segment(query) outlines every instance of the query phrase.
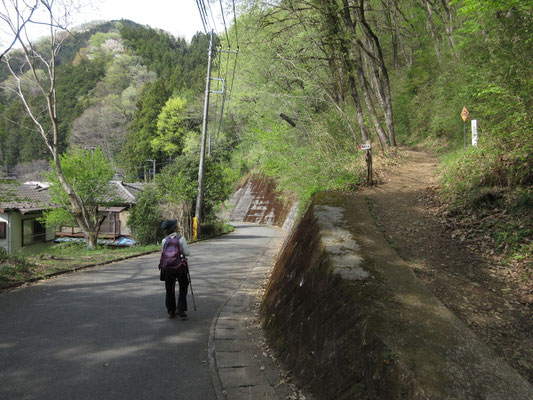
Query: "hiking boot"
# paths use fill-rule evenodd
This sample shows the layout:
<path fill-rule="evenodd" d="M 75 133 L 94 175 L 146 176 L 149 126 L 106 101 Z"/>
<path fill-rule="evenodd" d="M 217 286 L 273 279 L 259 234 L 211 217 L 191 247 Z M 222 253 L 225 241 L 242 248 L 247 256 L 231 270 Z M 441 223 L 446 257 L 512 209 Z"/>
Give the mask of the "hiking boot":
<path fill-rule="evenodd" d="M 188 317 L 187 316 L 187 315 L 185 311 L 179 311 L 178 313 L 179 317 L 183 319 Z"/>
<path fill-rule="evenodd" d="M 174 311 L 169 311 L 168 313 L 169 317 L 167 318 L 171 319 L 175 318 L 175 314 L 176 315 Z"/>

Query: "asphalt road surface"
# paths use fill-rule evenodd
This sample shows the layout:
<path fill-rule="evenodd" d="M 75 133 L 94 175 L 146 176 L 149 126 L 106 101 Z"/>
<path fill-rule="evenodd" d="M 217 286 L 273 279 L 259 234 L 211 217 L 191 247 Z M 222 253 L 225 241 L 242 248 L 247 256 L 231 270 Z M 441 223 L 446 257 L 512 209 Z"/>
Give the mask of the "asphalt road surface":
<path fill-rule="evenodd" d="M 190 318 L 186 320 L 168 319 L 164 301 L 164 283 L 159 281 L 158 265 L 159 255 L 154 254 L 65 275 L 29 286 L 0 294 L 0 399 L 164 399 L 211 400 L 216 398 L 209 371 L 207 349 L 210 323 L 218 308 L 232 293 L 266 248 L 277 230 L 269 227 L 242 224 L 237 226 L 235 232 L 217 239 L 191 244 L 190 273 L 198 311 L 194 312 L 190 291 L 188 298 Z"/>

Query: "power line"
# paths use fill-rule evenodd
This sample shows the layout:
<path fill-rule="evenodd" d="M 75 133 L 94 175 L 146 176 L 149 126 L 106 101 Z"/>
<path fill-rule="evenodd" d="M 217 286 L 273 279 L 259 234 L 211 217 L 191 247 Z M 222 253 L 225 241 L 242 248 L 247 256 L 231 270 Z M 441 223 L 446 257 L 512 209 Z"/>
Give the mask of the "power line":
<path fill-rule="evenodd" d="M 202 23 L 204 28 L 204 32 L 207 33 L 207 28 L 206 23 L 199 0 L 196 0 L 197 7 L 199 11 Z"/>
<path fill-rule="evenodd" d="M 232 47 L 231 46 L 228 34 L 226 23 L 225 19 L 224 14 L 222 3 L 222 0 L 219 0 L 221 11 L 222 18 L 224 26 L 226 37 L 228 44 L 228 49 Z"/>
<path fill-rule="evenodd" d="M 216 34 L 218 37 L 218 32 L 216 27 L 216 23 L 214 18 L 213 13 L 210 2 L 208 0 L 207 5 L 208 10 L 209 8 L 209 13 L 211 17 L 213 24 L 211 28 Z M 201 0 L 203 1 L 205 0 Z"/>
<path fill-rule="evenodd" d="M 213 63 L 217 71 L 217 79 L 216 77 L 217 82 L 221 82 L 221 77 L 220 75 L 222 62 L 221 59 L 222 52 L 218 51 Z M 216 96 L 215 104 L 214 117 L 214 121 L 216 125 L 216 121 L 218 113 L 218 96 Z M 208 137 L 208 156 L 212 155 L 211 154 L 211 134 L 209 134 Z"/>
<path fill-rule="evenodd" d="M 235 73 L 237 65 L 237 58 L 239 51 L 238 31 L 237 22 L 236 9 L 235 4 L 235 0 L 232 0 L 233 8 L 233 23 L 235 32 L 236 50 L 234 63 L 233 68 L 231 83 L 230 90 L 229 88 L 228 101 L 232 100 L 231 99 L 231 95 L 233 90 L 233 86 L 235 77 Z"/>
<path fill-rule="evenodd" d="M 238 37 L 237 26 L 237 21 L 235 5 L 235 0 L 233 0 L 233 8 L 234 20 L 233 18 L 234 23 L 235 35 L 236 40 L 237 52 L 239 49 Z"/>
<path fill-rule="evenodd" d="M 207 8 L 205 4 L 205 0 L 196 0 L 199 2 L 200 8 L 200 12 L 201 16 L 205 22 L 206 29 L 205 33 L 208 34 L 208 32 L 212 31 L 213 29 L 209 20 L 209 16 L 207 12 Z"/>
<path fill-rule="evenodd" d="M 211 110 L 213 117 L 214 129 L 210 130 L 213 132 L 215 141 L 218 141 L 224 118 L 225 105 L 231 98 L 234 83 L 237 64 L 237 57 L 239 50 L 236 12 L 235 1 L 233 0 L 233 11 L 235 35 L 236 51 L 231 51 L 231 45 L 222 0 L 219 0 L 221 14 L 224 25 L 224 30 L 228 44 L 228 50 L 225 51 L 220 48 L 217 49 L 218 54 L 211 58 L 212 67 L 217 70 L 217 78 L 207 78 L 210 80 L 214 80 L 218 82 L 216 87 L 221 90 L 210 90 L 210 92 L 223 95 L 219 111 L 219 100 L 217 95 L 216 102 L 210 107 L 215 109 Z M 215 25 L 212 7 L 209 1 L 205 5 L 205 0 L 197 0 L 197 4 L 205 27 L 209 27 L 211 33 L 216 30 L 209 26 L 211 22 Z M 230 57 L 235 54 L 235 59 L 230 73 Z M 208 154 L 209 156 L 211 145 L 211 135 L 209 134 L 209 143 Z M 223 60 L 223 53 L 226 53 L 226 60 Z M 231 76 L 231 85 L 228 80 L 229 76 Z"/>
<path fill-rule="evenodd" d="M 220 134 L 222 123 L 223 122 L 224 108 L 227 95 L 228 92 L 226 88 L 225 88 L 223 95 L 219 122 L 216 137 L 216 139 L 218 139 Z M 224 71 L 224 82 L 226 83 L 226 87 L 227 87 L 227 76 L 229 69 L 229 64 L 230 54 L 232 54 L 228 52 L 226 58 L 226 67 Z"/>
<path fill-rule="evenodd" d="M 205 3 L 204 5 L 203 0 L 196 0 L 202 23 L 204 27 L 204 31 L 207 35 L 209 28 L 209 24 L 205 8 Z"/>
<path fill-rule="evenodd" d="M 218 140 L 223 120 L 224 111 L 224 107 L 227 95 L 229 64 L 231 50 L 223 51 L 219 46 L 218 51 L 218 56 L 216 59 L 217 73 L 218 77 L 217 81 L 222 82 L 222 87 L 220 91 L 216 92 L 223 95 L 222 99 L 222 103 L 220 113 L 219 115 L 218 110 L 218 95 L 215 105 L 215 116 L 214 123 L 215 121 L 215 126 L 218 125 L 218 129 L 216 131 L 215 140 Z M 226 55 L 225 67 L 224 68 L 223 54 L 227 54 Z M 217 117 L 219 121 L 217 125 Z"/>
<path fill-rule="evenodd" d="M 235 54 L 234 66 L 233 67 L 232 77 L 230 91 L 229 89 L 228 101 L 231 100 L 231 96 L 233 88 L 234 78 L 235 80 L 235 74 L 237 63 L 237 58 L 239 50 L 238 46 L 237 48 L 237 52 Z"/>

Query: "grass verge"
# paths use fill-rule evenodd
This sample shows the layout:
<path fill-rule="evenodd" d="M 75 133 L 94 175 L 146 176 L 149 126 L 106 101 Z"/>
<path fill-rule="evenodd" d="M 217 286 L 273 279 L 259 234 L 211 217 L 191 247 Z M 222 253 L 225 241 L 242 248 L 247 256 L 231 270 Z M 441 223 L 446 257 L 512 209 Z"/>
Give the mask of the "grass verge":
<path fill-rule="evenodd" d="M 160 250 L 160 245 L 137 246 L 122 248 L 113 248 L 101 246 L 93 250 L 87 249 L 84 244 L 70 243 L 65 243 L 50 247 L 38 254 L 26 255 L 14 254 L 16 255 L 8 255 L 4 252 L 0 252 L 0 290 L 19 285 L 23 283 L 45 278 L 54 274 L 77 269 L 81 267 L 107 263 L 120 260 L 126 258 Z"/>

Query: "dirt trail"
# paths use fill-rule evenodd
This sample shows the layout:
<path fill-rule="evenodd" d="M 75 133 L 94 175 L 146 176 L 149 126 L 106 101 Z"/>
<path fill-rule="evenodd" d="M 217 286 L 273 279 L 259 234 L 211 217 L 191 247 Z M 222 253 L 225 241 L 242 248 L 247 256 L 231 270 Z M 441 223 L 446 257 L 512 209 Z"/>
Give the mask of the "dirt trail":
<path fill-rule="evenodd" d="M 533 384 L 533 314 L 531 304 L 523 301 L 496 260 L 466 241 L 463 236 L 452 233 L 439 218 L 440 211 L 428 193 L 428 189 L 438 184 L 437 173 L 438 159 L 430 153 L 401 149 L 408 161 L 396 167 L 386 175 L 378 185 L 364 189 L 363 192 L 379 226 L 390 243 L 437 298 L 465 323 L 495 352 L 521 373 L 528 380 Z"/>

